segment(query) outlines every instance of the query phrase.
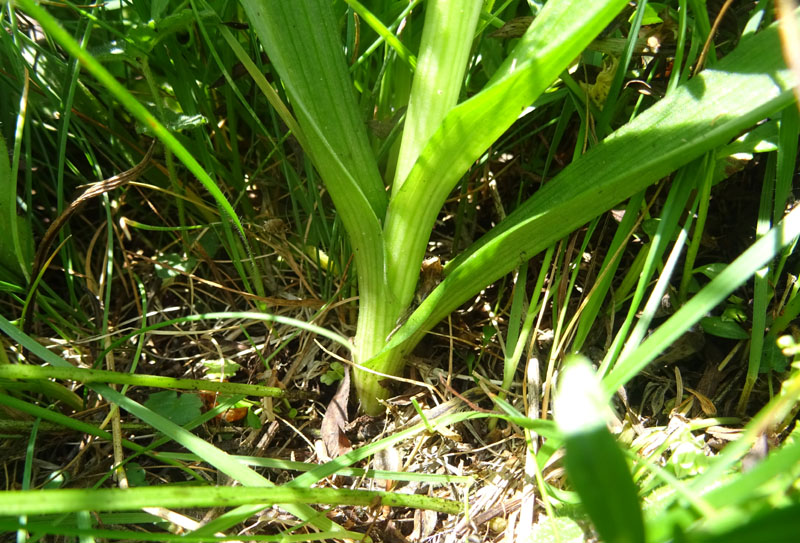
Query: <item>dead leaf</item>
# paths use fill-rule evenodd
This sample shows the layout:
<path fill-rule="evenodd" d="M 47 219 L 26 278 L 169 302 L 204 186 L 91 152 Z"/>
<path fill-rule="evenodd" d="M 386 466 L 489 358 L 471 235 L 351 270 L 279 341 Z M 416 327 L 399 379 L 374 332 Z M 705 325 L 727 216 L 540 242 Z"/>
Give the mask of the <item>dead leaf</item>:
<path fill-rule="evenodd" d="M 349 368 L 345 366 L 344 376 L 334 396 L 328 405 L 321 424 L 321 432 L 323 441 L 329 457 L 333 458 L 351 451 L 352 446 L 344 431 L 348 423 L 347 407 L 349 398 L 350 384 Z"/>
<path fill-rule="evenodd" d="M 425 510 L 416 510 L 414 514 L 414 527 L 412 532 L 409 537 L 409 541 L 421 541 L 426 539 L 432 535 L 436 530 L 438 526 L 438 515 L 435 511 Z"/>
<path fill-rule="evenodd" d="M 713 416 L 717 414 L 717 410 L 712 400 L 706 396 L 697 391 L 687 387 L 686 390 L 695 396 L 698 400 L 700 404 L 702 410 L 704 414 L 708 416 Z"/>

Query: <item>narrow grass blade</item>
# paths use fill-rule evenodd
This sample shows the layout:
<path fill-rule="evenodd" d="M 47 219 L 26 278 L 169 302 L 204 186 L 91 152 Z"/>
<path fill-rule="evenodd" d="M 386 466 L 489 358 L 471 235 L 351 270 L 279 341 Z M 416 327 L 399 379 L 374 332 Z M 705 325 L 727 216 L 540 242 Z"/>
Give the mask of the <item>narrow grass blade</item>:
<path fill-rule="evenodd" d="M 767 314 L 770 297 L 768 280 L 770 273 L 770 268 L 769 264 L 754 273 L 752 312 L 752 326 L 750 332 L 750 343 L 748 357 L 748 367 L 736 411 L 739 416 L 744 416 L 750 396 L 759 374 L 762 357 L 764 353 L 764 339 L 767 326 Z M 776 165 L 776 154 L 769 154 L 767 161 L 767 166 L 762 184 L 758 215 L 756 223 L 756 237 L 759 238 L 769 231 L 772 224 L 773 212 L 777 211 L 781 217 L 785 208 L 783 202 L 779 205 L 774 200 Z M 773 209 L 778 206 L 778 210 Z"/>
<path fill-rule="evenodd" d="M 655 274 L 670 241 L 675 235 L 687 201 L 697 185 L 698 178 L 711 168 L 709 160 L 699 159 L 681 168 L 675 176 L 666 199 L 656 231 L 652 238 L 638 282 L 627 314 L 600 366 L 599 372 L 602 376 L 618 357 L 623 357 L 637 347 L 646 334 L 651 320 L 660 304 L 661 297 L 669 281 L 687 233 L 685 230 L 677 235 L 681 241 L 680 246 L 676 240 L 667 263 L 658 275 L 657 287 L 651 291 L 646 308 L 640 313 L 640 307 L 650 286 L 650 279 Z M 630 329 L 636 317 L 639 317 L 633 332 L 629 335 Z"/>
<path fill-rule="evenodd" d="M 224 504 L 230 506 L 248 504 L 340 504 L 366 506 L 377 504 L 395 507 L 407 507 L 427 509 L 450 514 L 460 513 L 464 507 L 461 502 L 417 494 L 405 494 L 382 491 L 352 490 L 328 488 L 289 488 L 285 487 L 263 488 L 220 486 L 205 486 L 189 487 L 182 485 L 163 485 L 155 487 L 141 487 L 125 489 L 71 489 L 20 491 L 7 491 L 0 494 L 0 508 L 4 515 L 28 515 L 77 512 L 82 511 L 128 511 L 148 507 L 180 508 L 185 507 L 214 507 Z"/>
<path fill-rule="evenodd" d="M 15 364 L 13 365 L 0 365 L 0 379 L 55 379 L 70 380 L 87 384 L 96 383 L 107 383 L 187 390 L 201 390 L 218 392 L 226 394 L 241 394 L 265 397 L 284 397 L 286 392 L 279 388 L 246 384 L 204 380 L 180 379 L 155 375 L 140 375 L 102 370 L 96 370 L 68 367 L 60 368 Z"/>
<path fill-rule="evenodd" d="M 0 392 L 0 404 L 56 424 L 79 433 L 91 436 L 95 436 L 110 442 L 114 439 L 111 433 L 89 424 L 72 418 L 52 410 L 28 403 Z M 162 437 L 144 447 L 133 442 L 123 439 L 121 444 L 137 454 L 144 454 L 182 470 L 186 472 L 189 477 L 199 480 L 204 480 L 179 462 L 161 456 L 153 451 L 168 441 L 167 437 Z M 205 423 L 232 406 L 243 396 L 234 396 L 220 402 L 219 406 L 203 414 L 185 425 L 185 428 L 190 429 Z"/>
<path fill-rule="evenodd" d="M 31 257 L 33 245 L 28 223 L 18 216 L 16 201 L 17 196 L 16 173 L 12 171 L 4 138 L 0 134 L 0 229 L 10 234 L 0 237 L 0 278 L 6 281 L 18 282 L 25 274 L 30 273 Z"/>
<path fill-rule="evenodd" d="M 293 488 L 306 488 L 326 477 L 336 474 L 342 469 L 350 466 L 356 462 L 365 459 L 381 450 L 411 437 L 425 430 L 425 425 L 420 424 L 395 433 L 388 437 L 340 456 L 307 472 L 300 475 L 283 486 Z M 258 512 L 258 506 L 241 506 L 224 514 L 201 528 L 195 533 L 212 534 L 217 531 L 225 530 Z M 487 415 L 475 412 L 460 412 L 442 416 L 436 419 L 437 424 L 452 424 L 466 420 L 486 417 Z M 545 428 L 544 433 L 553 427 L 552 421 L 534 421 L 542 423 L 540 426 Z"/>
<path fill-rule="evenodd" d="M 445 474 L 405 472 L 400 472 L 370 469 L 348 468 L 338 470 L 335 475 L 349 477 L 363 477 L 379 479 L 388 479 L 396 481 L 412 481 L 425 482 L 429 484 L 472 484 L 476 478 L 466 475 L 462 476 Z M 307 472 L 318 467 L 318 464 L 294 461 L 277 458 L 268 458 L 252 456 L 237 456 L 236 459 L 247 465 L 266 468 Z M 201 460 L 196 455 L 188 453 L 180 453 L 162 452 L 158 455 L 163 458 L 169 458 L 179 460 L 197 462 Z"/>
<path fill-rule="evenodd" d="M 145 422 L 196 454 L 220 471 L 247 486 L 274 486 L 270 481 L 253 470 L 243 465 L 226 453 L 162 416 L 106 385 L 96 383 L 87 385 L 108 400 Z M 54 366 L 67 368 L 71 365 L 27 336 L 23 334 L 0 314 L 0 329 L 33 353 Z M 284 508 L 299 518 L 308 521 L 321 531 L 339 529 L 344 530 L 339 525 L 322 516 L 309 506 L 299 504 L 289 505 Z"/>
<path fill-rule="evenodd" d="M 798 465 L 800 465 L 800 441 L 791 441 L 800 437 L 796 429 L 790 438 L 776 451 L 772 451 L 770 455 L 752 469 L 733 479 L 728 483 L 714 489 L 703 496 L 704 500 L 716 508 L 720 508 L 733 505 L 746 505 L 753 496 L 761 492 L 760 488 L 773 482 L 776 477 L 782 477 L 787 485 L 792 485 L 792 474 L 797 472 Z"/>
<path fill-rule="evenodd" d="M 14 519 L 6 519 L 0 516 L 0 531 L 7 531 L 19 529 L 25 529 L 36 536 L 47 535 L 57 535 L 81 537 L 81 541 L 91 541 L 95 538 L 108 541 L 123 541 L 130 542 L 151 541 L 157 543 L 175 542 L 184 543 L 206 543 L 218 541 L 224 543 L 234 540 L 231 536 L 197 535 L 183 533 L 175 534 L 164 532 L 145 532 L 141 530 L 127 530 L 100 528 L 82 528 L 64 523 L 55 524 L 51 521 L 40 521 L 36 520 L 22 523 Z M 329 541 L 339 537 L 349 537 L 357 541 L 359 536 L 364 535 L 357 532 L 330 532 L 266 535 L 247 535 L 247 540 L 252 541 L 276 543 L 295 543 L 315 541 Z M 114 519 L 107 515 L 102 515 L 99 520 L 108 525 L 115 525 Z M 154 516 L 142 522 L 150 524 L 158 521 Z"/>
<path fill-rule="evenodd" d="M 394 50 L 399 58 L 408 65 L 412 71 L 416 69 L 417 59 L 389 28 L 388 28 L 371 12 L 362 4 L 356 0 L 345 0 L 350 7 Z"/>
<path fill-rule="evenodd" d="M 795 429 L 780 449 L 772 452 L 751 470 L 727 478 L 722 474 L 732 466 L 727 451 L 715 459 L 711 469 L 692 481 L 687 491 L 702 500 L 713 512 L 695 522 L 696 513 L 688 511 L 682 504 L 675 504 L 665 511 L 658 507 L 649 511 L 652 541 L 666 540 L 675 534 L 677 526 L 682 526 L 685 532 L 683 541 L 700 542 L 745 541 L 744 534 L 752 540 L 763 541 L 790 541 L 794 539 L 788 535 L 790 530 L 797 531 L 797 511 L 793 511 L 791 519 L 778 504 L 784 504 L 784 498 L 773 501 L 768 496 L 783 496 L 795 484 L 795 476 L 800 465 L 800 444 L 796 440 L 798 431 Z M 739 451 L 734 451 L 734 458 L 743 455 L 752 442 L 751 437 L 760 432 L 766 414 L 776 406 L 775 399 L 748 424 L 747 434 L 732 444 Z M 796 402 L 798 389 L 796 375 L 789 380 L 792 391 L 790 402 Z M 770 519 L 769 523 L 763 522 L 766 517 Z M 797 506 L 785 504 L 791 509 Z"/>
<path fill-rule="evenodd" d="M 228 454 L 158 414 L 105 385 L 91 385 L 95 390 L 105 398 L 170 437 L 175 441 L 201 457 L 207 462 L 223 473 L 247 486 L 261 486 L 274 487 L 273 483 L 253 470 L 235 460 Z M 338 525 L 320 514 L 309 506 L 299 503 L 284 505 L 284 509 L 301 519 L 309 522 L 320 530 L 328 530 L 335 529 Z"/>
<path fill-rule="evenodd" d="M 580 351 L 592 327 L 610 288 L 616 271 L 621 261 L 622 250 L 627 243 L 633 231 L 632 230 L 639 214 L 641 205 L 644 198 L 644 191 L 633 196 L 627 205 L 622 219 L 619 223 L 611 243 L 602 263 L 599 268 L 600 272 L 592 288 L 592 294 L 588 296 L 578 324 L 572 346 L 574 352 Z"/>
<path fill-rule="evenodd" d="M 351 349 L 352 345 L 342 336 L 334 332 L 298 319 L 265 313 L 243 312 L 224 312 L 220 313 L 209 313 L 190 315 L 156 323 L 143 327 L 113 342 L 98 356 L 97 361 L 101 360 L 108 352 L 126 343 L 132 338 L 154 330 L 171 326 L 182 323 L 207 320 L 239 319 L 269 322 L 275 322 L 292 326 L 327 338 L 339 344 L 347 349 Z M 14 329 L 8 332 L 9 336 L 21 342 L 24 335 Z"/>
<path fill-rule="evenodd" d="M 218 186 L 196 159 L 164 125 L 149 111 L 103 66 L 87 51 L 78 44 L 59 24 L 48 12 L 31 0 L 21 0 L 20 3 L 65 50 L 79 60 L 84 67 L 119 100 L 122 105 L 140 122 L 151 130 L 184 164 L 188 169 L 203 185 L 216 202 L 221 214 L 228 220 L 223 224 L 233 224 L 242 240 L 246 240 L 244 228 L 235 211 Z M 255 281 L 255 289 L 260 296 L 264 296 L 262 281 Z M 256 267 L 250 268 L 255 271 Z"/>

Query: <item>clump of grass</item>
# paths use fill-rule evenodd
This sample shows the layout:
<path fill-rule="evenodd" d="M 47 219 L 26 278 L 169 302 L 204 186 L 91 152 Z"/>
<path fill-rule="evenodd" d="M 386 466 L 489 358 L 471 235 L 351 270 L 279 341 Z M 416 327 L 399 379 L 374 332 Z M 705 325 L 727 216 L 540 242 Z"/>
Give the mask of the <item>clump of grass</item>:
<path fill-rule="evenodd" d="M 528 6 L 487 2 L 338 3 L 318 2 L 162 3 L 44 9 L 27 0 L 6 8 L 0 40 L 4 105 L 0 146 L 0 225 L 12 235 L 0 241 L 0 287 L 5 294 L 1 327 L 13 346 L 0 365 L 0 403 L 27 444 L 17 460 L 22 475 L 6 484 L 0 527 L 20 534 L 146 539 L 126 522 L 172 540 L 166 529 L 180 526 L 192 540 L 231 539 L 234 528 L 271 505 L 281 505 L 274 524 L 250 526 L 247 538 L 366 539 L 375 530 L 395 531 L 393 515 L 415 508 L 461 516 L 444 521 L 416 512 L 417 528 L 404 534 L 421 540 L 432 523 L 454 541 L 470 533 L 468 518 L 522 540 L 599 538 L 610 541 L 786 539 L 795 529 L 797 452 L 791 422 L 798 408 L 793 323 L 800 309 L 791 273 L 798 216 L 788 209 L 799 129 L 789 73 L 781 60 L 777 26 L 765 4 L 710 16 L 701 2 L 640 3 L 632 10 L 624 1 L 535 3 L 532 23 Z M 276 487 L 258 468 L 299 469 L 278 457 L 262 463 L 256 444 L 300 445 L 313 456 L 319 394 L 343 374 L 328 365 L 334 355 L 353 366 L 360 407 L 371 414 L 414 404 L 422 421 L 318 466 Z M 34 242 L 73 202 L 77 187 L 131 169 L 154 140 L 161 142 L 144 175 L 111 192 L 102 191 L 65 224 L 41 274 L 33 273 Z M 707 239 L 744 220 L 718 206 L 736 206 L 735 188 L 749 176 L 762 193 L 751 209 L 756 230 L 733 251 L 710 251 Z M 448 360 L 413 365 L 412 388 L 386 403 L 414 348 L 447 316 L 447 339 Z M 111 449 L 80 465 L 87 452 L 60 455 L 41 438 L 54 424 Z M 359 470 L 351 465 L 391 448 L 405 451 L 404 463 L 385 453 L 386 470 Z M 746 475 L 738 470 L 763 438 L 776 448 Z M 187 507 L 237 506 L 205 520 Z M 710 445 L 735 427 L 739 437 L 717 454 Z M 233 435 L 241 438 L 241 457 L 216 446 Z M 207 474 L 208 466 L 246 489 L 225 488 Z M 568 353 L 592 354 L 593 362 L 562 367 Z M 425 485 L 416 492 L 393 492 L 389 480 Z M 344 476 L 368 477 L 358 489 L 342 489 Z M 111 430 L 80 412 L 107 412 Z M 671 351 L 699 335 L 707 345 Z M 204 390 L 205 413 L 199 396 L 163 389 Z M 35 470 L 42 459 L 57 467 L 45 475 Z M 85 511 L 101 511 L 105 531 Z M 19 331 L 27 309 L 32 334 Z M 164 454 L 169 442 L 190 452 Z M 321 513 L 310 504 L 340 504 Z M 496 511 L 511 511 L 503 528 Z M 685 361 L 708 361 L 702 372 Z M 587 535 L 574 521 L 591 520 Z M 395 508 L 381 518 L 378 505 Z"/>

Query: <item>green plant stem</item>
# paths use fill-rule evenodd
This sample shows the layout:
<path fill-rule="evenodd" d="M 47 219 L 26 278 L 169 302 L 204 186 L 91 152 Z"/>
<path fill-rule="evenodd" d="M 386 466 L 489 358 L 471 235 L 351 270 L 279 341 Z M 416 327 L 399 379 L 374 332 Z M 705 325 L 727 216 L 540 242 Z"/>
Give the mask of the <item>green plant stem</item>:
<path fill-rule="evenodd" d="M 419 270 L 436 217 L 448 195 L 463 174 L 517 119 L 523 109 L 538 98 L 576 56 L 621 9 L 624 3 L 614 0 L 589 5 L 585 2 L 548 3 L 514 50 L 481 92 L 450 110 L 425 142 L 401 187 L 394 193 L 387 212 L 384 228 L 387 276 L 392 299 L 403 309 L 410 305 L 419 276 Z M 363 363 L 368 367 L 386 374 L 397 374 L 403 368 L 403 358 L 417 340 L 400 349 L 391 349 Z M 362 405 L 372 401 L 362 396 L 362 391 L 381 390 L 376 384 L 358 388 Z M 520 260 L 517 256 L 507 261 L 514 267 L 528 258 Z M 370 407 L 374 413 L 379 407 L 374 402 Z M 487 284 L 480 278 L 478 289 Z M 554 31 L 552 25 L 558 25 L 559 31 Z M 424 69 L 420 58 L 419 71 Z M 363 296 L 363 287 L 358 285 Z"/>
<path fill-rule="evenodd" d="M 748 367 L 745 380 L 737 406 L 737 415 L 743 416 L 752 391 L 758 377 L 763 353 L 764 339 L 766 328 L 767 308 L 769 300 L 769 289 L 768 279 L 771 266 L 767 265 L 755 272 L 753 290 L 753 307 L 752 326 L 750 334 L 750 347 L 748 355 Z M 756 235 L 759 239 L 768 232 L 772 223 L 773 209 L 779 205 L 774 198 L 775 187 L 776 155 L 773 153 L 768 156 L 765 177 L 763 181 L 756 230 Z M 784 204 L 780 205 L 782 215 Z"/>
<path fill-rule="evenodd" d="M 709 153 L 704 159 L 702 168 L 705 170 L 705 174 L 699 181 L 699 185 L 697 205 L 698 210 L 694 230 L 691 241 L 688 247 L 678 291 L 678 300 L 681 304 L 686 301 L 688 289 L 692 278 L 692 272 L 702 239 L 709 208 L 711 191 L 713 182 L 714 168 L 714 156 Z"/>
<path fill-rule="evenodd" d="M 160 485 L 156 487 L 141 487 L 126 489 L 99 489 L 95 490 L 69 489 L 24 491 L 7 491 L 0 494 L 0 507 L 5 515 L 28 515 L 62 513 L 85 511 L 128 511 L 148 507 L 180 508 L 185 507 L 216 507 L 223 503 L 227 506 L 250 504 L 340 504 L 367 506 L 375 504 L 396 507 L 409 507 L 427 509 L 450 514 L 460 513 L 464 507 L 461 502 L 415 494 L 405 494 L 380 491 L 350 490 L 327 488 L 311 488 L 202 486 L 196 487 Z"/>
<path fill-rule="evenodd" d="M 122 373 L 113 371 L 71 368 L 44 367 L 16 364 L 12 365 L 0 365 L 0 379 L 26 379 L 42 380 L 51 379 L 70 380 L 87 384 L 94 383 L 104 383 L 188 390 L 199 390 L 217 392 L 227 394 L 244 394 L 252 396 L 271 397 L 287 397 L 286 391 L 276 387 L 204 380 L 181 379 L 152 375 L 141 375 Z"/>
<path fill-rule="evenodd" d="M 417 59 L 389 28 L 388 28 L 362 4 L 356 0 L 345 0 L 352 9 L 356 13 L 394 50 L 399 58 L 408 65 L 413 72 L 416 69 Z"/>
<path fill-rule="evenodd" d="M 448 0 L 435 0 L 427 4 L 419 61 L 414 78 L 392 192 L 396 194 L 432 134 L 438 129 L 442 120 L 457 102 L 482 1 L 471 0 L 467 2 Z M 359 281 L 359 291 L 361 299 L 356 345 L 358 350 L 355 359 L 359 364 L 369 360 L 382 350 L 401 313 L 409 307 L 413 299 L 423 255 L 406 256 L 402 262 L 390 262 L 387 266 L 388 294 L 377 291 Z M 377 400 L 387 398 L 390 390 L 380 385 L 382 377 L 356 366 L 354 383 L 363 408 L 368 413 L 378 413 L 381 407 Z M 397 352 L 385 359 L 383 364 L 372 369 L 390 376 L 400 373 L 403 365 L 403 353 Z M 384 319 L 362 314 L 376 304 L 391 311 L 383 313 Z M 426 237 L 430 234 L 415 229 Z"/>
<path fill-rule="evenodd" d="M 38 536 L 45 535 L 53 535 L 74 536 L 66 540 L 93 541 L 99 540 L 140 542 L 138 541 L 151 541 L 157 543 L 175 542 L 180 543 L 202 543 L 217 542 L 224 543 L 235 539 L 230 536 L 222 535 L 202 535 L 198 536 L 184 533 L 176 534 L 165 532 L 145 532 L 140 529 L 136 530 L 118 530 L 112 529 L 80 527 L 76 525 L 63 524 L 53 524 L 51 520 L 22 522 L 25 517 L 18 517 L 9 519 L 0 519 L 0 530 L 4 531 L 20 529 L 25 529 L 29 532 Z M 337 538 L 351 538 L 355 541 L 362 540 L 363 534 L 349 531 L 323 531 L 325 532 L 267 535 L 247 535 L 248 541 L 255 541 L 275 543 L 304 543 L 312 541 L 331 541 Z M 157 523 L 161 520 L 149 515 L 141 523 Z M 101 517 L 103 521 L 108 520 L 108 514 Z M 130 519 L 131 512 L 124 517 Z"/>

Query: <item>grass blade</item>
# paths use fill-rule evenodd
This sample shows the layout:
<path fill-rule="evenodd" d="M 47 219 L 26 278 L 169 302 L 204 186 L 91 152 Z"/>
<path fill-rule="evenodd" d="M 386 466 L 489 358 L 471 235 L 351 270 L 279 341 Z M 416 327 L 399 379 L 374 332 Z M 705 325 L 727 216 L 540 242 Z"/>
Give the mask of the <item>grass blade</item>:
<path fill-rule="evenodd" d="M 587 359 L 576 358 L 567 362 L 555 402 L 555 416 L 557 424 L 563 433 L 566 452 L 565 461 L 568 476 L 581 498 L 582 505 L 587 511 L 602 540 L 617 543 L 644 543 L 644 525 L 636 488 L 621 450 L 607 428 L 604 414 L 608 412 L 602 388 Z"/>
<path fill-rule="evenodd" d="M 87 385 L 109 401 L 117 405 L 171 438 L 202 458 L 225 474 L 247 486 L 275 486 L 270 481 L 253 470 L 242 464 L 223 451 L 191 433 L 180 426 L 106 385 L 96 383 Z M 33 353 L 54 366 L 68 368 L 73 366 L 22 333 L 8 321 L 0 315 L 0 329 Z M 299 518 L 308 521 L 321 531 L 344 529 L 306 505 L 286 505 L 285 509 Z"/>
<path fill-rule="evenodd" d="M 191 173 L 199 180 L 214 199 L 222 215 L 234 225 L 241 239 L 246 240 L 245 231 L 235 211 L 218 186 L 196 159 L 164 125 L 149 111 L 103 66 L 87 51 L 79 45 L 69 33 L 46 11 L 31 0 L 21 0 L 20 3 L 67 52 L 72 55 L 101 83 L 105 86 L 136 119 L 151 130 L 184 164 Z M 265 296 L 262 281 L 254 281 L 256 292 L 261 296 Z M 228 228 L 228 221 L 223 223 Z M 243 281 L 248 282 L 245 276 Z"/>
<path fill-rule="evenodd" d="M 404 494 L 381 491 L 352 490 L 328 488 L 289 488 L 285 487 L 263 488 L 220 486 L 205 486 L 189 487 L 182 485 L 162 485 L 157 487 L 140 487 L 125 489 L 99 489 L 93 490 L 71 489 L 23 491 L 7 491 L 0 494 L 0 507 L 5 515 L 31 515 L 49 513 L 69 513 L 83 511 L 123 511 L 149 507 L 213 507 L 223 503 L 227 505 L 258 504 L 345 504 L 367 506 L 377 503 L 382 505 L 421 508 L 452 514 L 461 512 L 463 503 L 416 494 Z M 349 532 L 338 537 L 353 537 Z"/>
<path fill-rule="evenodd" d="M 138 375 L 112 371 L 87 369 L 70 367 L 58 368 L 16 364 L 0 365 L 0 379 L 62 379 L 85 383 L 107 383 L 187 390 L 200 390 L 213 391 L 225 394 L 242 394 L 266 397 L 283 397 L 287 394 L 281 388 L 219 381 L 183 379 L 154 375 Z"/>

